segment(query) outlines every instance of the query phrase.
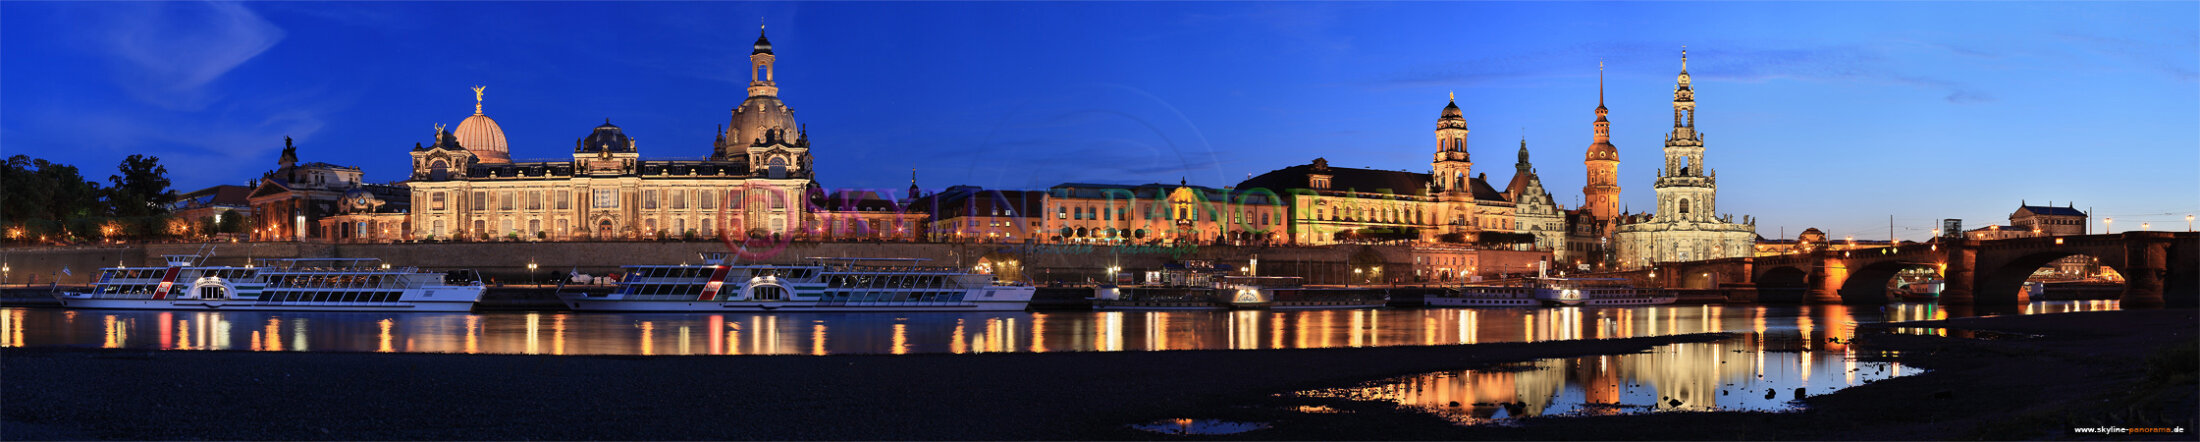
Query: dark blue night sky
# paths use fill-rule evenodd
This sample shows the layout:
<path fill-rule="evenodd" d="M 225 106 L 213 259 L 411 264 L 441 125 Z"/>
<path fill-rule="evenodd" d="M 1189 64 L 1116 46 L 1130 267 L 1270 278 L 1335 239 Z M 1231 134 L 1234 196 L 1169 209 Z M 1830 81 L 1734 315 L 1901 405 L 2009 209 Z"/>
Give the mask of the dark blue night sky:
<path fill-rule="evenodd" d="M 1337 166 L 1425 171 L 1434 148 L 1433 124 L 1448 92 L 1456 91 L 1472 130 L 1470 152 L 1494 185 L 1508 180 L 1523 136 L 1548 189 L 1568 208 L 1577 205 L 1596 98 L 1597 62 L 1609 64 L 1607 100 L 1622 161 L 1623 205 L 1649 207 L 1681 46 L 1688 45 L 1709 165 L 1721 173 L 1721 212 L 1756 215 L 1764 237 L 1816 226 L 1837 237 L 1884 238 L 1890 214 L 1902 238 L 1921 238 L 1937 218 L 1966 218 L 1969 225 L 2001 223 L 2020 201 L 2090 206 L 2125 230 L 2148 220 L 2165 229 L 2200 209 L 2200 23 L 2197 3 L 687 3 L 9 3 L 0 4 L 0 151 L 76 164 L 101 179 L 131 152 L 160 155 L 181 190 L 246 182 L 273 168 L 285 134 L 297 139 L 303 159 L 363 167 L 372 182 L 404 179 L 411 146 L 472 113 L 474 85 L 487 85 L 486 113 L 503 126 L 516 159 L 566 158 L 574 141 L 607 118 L 634 136 L 645 159 L 709 155 L 716 129 L 745 96 L 747 55 L 761 23 L 770 26 L 782 96 L 810 131 L 820 181 L 828 187 L 903 188 L 913 167 L 923 185 L 1039 188 L 1063 182 L 1234 184 L 1250 175 L 1326 157 Z"/>

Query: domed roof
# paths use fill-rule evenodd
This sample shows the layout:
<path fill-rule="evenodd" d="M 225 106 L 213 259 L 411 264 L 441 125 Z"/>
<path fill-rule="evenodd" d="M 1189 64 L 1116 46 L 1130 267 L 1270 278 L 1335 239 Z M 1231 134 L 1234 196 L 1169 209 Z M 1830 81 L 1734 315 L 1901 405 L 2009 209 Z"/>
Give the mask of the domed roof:
<path fill-rule="evenodd" d="M 728 146 L 736 148 L 750 146 L 767 137 L 767 132 L 773 130 L 782 131 L 778 138 L 792 140 L 796 136 L 795 132 L 798 127 L 790 108 L 775 96 L 751 96 L 738 107 L 733 110 L 729 126 L 725 134 Z"/>
<path fill-rule="evenodd" d="M 756 40 L 752 54 L 772 54 L 771 44 L 762 32 L 762 28 L 760 26 L 760 34 L 758 40 Z"/>
<path fill-rule="evenodd" d="M 1798 236 L 1799 241 L 1808 242 L 1824 242 L 1826 237 L 1824 233 L 1815 227 L 1807 229 Z"/>
<path fill-rule="evenodd" d="M 1450 100 L 1440 113 L 1438 129 L 1443 129 L 1450 128 L 1465 129 L 1466 125 L 1461 108 L 1457 106 L 1455 93 L 1450 98 Z"/>
<path fill-rule="evenodd" d="M 510 159 L 506 138 L 500 126 L 490 117 L 477 113 L 463 120 L 457 127 L 454 133 L 460 145 L 475 155 L 482 164 L 509 163 Z"/>
<path fill-rule="evenodd" d="M 624 134 L 622 129 L 612 124 L 606 119 L 605 123 L 597 127 L 588 135 L 577 140 L 575 152 L 579 153 L 590 152 L 634 152 L 634 144 L 631 138 Z"/>
<path fill-rule="evenodd" d="M 477 101 L 474 114 L 463 120 L 456 128 L 454 134 L 459 145 L 473 154 L 479 162 L 493 164 L 511 162 L 506 140 L 500 126 L 492 119 L 483 114 L 482 103 L 485 86 L 474 86 L 473 90 Z"/>

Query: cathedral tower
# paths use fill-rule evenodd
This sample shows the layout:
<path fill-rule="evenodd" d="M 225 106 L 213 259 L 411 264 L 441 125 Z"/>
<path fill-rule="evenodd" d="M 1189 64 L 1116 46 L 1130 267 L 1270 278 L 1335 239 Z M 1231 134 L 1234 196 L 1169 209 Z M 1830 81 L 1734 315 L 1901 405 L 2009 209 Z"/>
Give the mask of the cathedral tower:
<path fill-rule="evenodd" d="M 1682 67 L 1674 94 L 1674 127 L 1667 137 L 1663 151 L 1664 163 L 1655 182 L 1658 205 L 1656 211 L 1658 218 L 1676 221 L 1707 222 L 1715 216 L 1715 173 L 1703 164 L 1704 147 L 1700 134 L 1694 128 L 1695 104 L 1691 81 L 1686 65 L 1687 57 L 1684 49 L 1681 56 Z"/>
<path fill-rule="evenodd" d="M 1610 141 L 1609 122 L 1607 118 L 1608 111 L 1604 103 L 1603 63 L 1599 63 L 1599 104 L 1595 110 L 1594 135 L 1592 144 L 1586 152 L 1585 161 L 1587 182 L 1583 190 L 1586 200 L 1582 208 L 1590 217 L 1598 219 L 1610 219 L 1618 215 L 1618 201 L 1621 190 L 1616 176 L 1619 164 L 1617 149 Z"/>

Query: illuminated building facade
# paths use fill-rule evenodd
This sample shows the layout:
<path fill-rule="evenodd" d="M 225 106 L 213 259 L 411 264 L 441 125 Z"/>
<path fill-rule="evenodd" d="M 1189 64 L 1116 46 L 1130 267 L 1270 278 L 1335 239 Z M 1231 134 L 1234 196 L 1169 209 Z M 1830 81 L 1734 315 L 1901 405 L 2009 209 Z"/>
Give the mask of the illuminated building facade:
<path fill-rule="evenodd" d="M 569 158 L 543 161 L 511 161 L 500 127 L 480 109 L 480 88 L 476 88 L 477 108 L 454 133 L 437 126 L 434 143 L 412 149 L 410 237 L 415 239 L 530 240 L 625 239 L 731 236 L 740 237 L 781 237 L 798 234 L 812 218 L 810 191 L 815 188 L 808 138 L 779 97 L 773 70 L 777 60 L 769 41 L 760 34 L 750 54 L 752 79 L 746 100 L 734 109 L 728 126 L 720 130 L 709 157 L 698 160 L 647 160 L 640 157 L 637 141 L 608 120 L 577 139 Z"/>

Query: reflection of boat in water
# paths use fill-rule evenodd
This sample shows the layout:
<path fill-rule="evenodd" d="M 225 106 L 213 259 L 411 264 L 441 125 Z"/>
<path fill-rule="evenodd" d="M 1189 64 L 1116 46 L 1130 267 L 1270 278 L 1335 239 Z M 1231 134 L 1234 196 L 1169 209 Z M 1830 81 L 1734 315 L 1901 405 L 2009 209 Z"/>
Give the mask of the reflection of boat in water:
<path fill-rule="evenodd" d="M 410 267 L 393 268 L 373 258 L 310 258 L 262 260 L 262 266 L 202 266 L 199 255 L 166 255 L 166 267 L 106 268 L 88 292 L 62 292 L 55 296 L 67 308 L 195 310 L 372 311 L 470 311 L 485 289 L 469 271 L 447 273 L 425 273 Z"/>
<path fill-rule="evenodd" d="M 993 285 L 993 275 L 972 273 L 960 268 L 915 266 L 919 259 L 881 258 L 808 258 L 816 263 L 807 265 L 725 265 L 725 252 L 703 253 L 704 265 L 625 265 L 625 277 L 618 279 L 618 289 L 608 294 L 561 292 L 557 296 L 575 311 L 791 311 L 1023 311 L 1037 289 L 1032 287 Z M 901 262 L 913 265 L 878 265 L 865 262 Z"/>
<path fill-rule="evenodd" d="M 1448 293 L 1427 297 L 1427 305 L 1434 307 L 1531 307 L 1545 305 L 1576 306 L 1626 306 L 1671 304 L 1677 300 L 1677 296 L 1657 289 L 1633 287 L 1626 278 L 1570 278 L 1538 277 L 1526 279 L 1516 285 L 1494 286 L 1471 286 L 1452 288 Z"/>

